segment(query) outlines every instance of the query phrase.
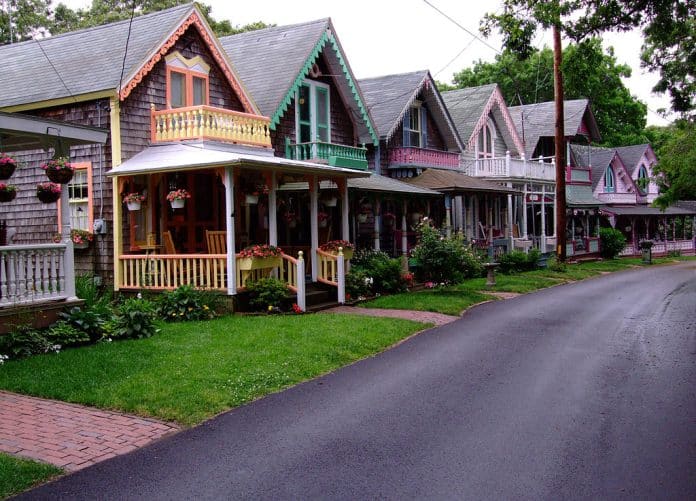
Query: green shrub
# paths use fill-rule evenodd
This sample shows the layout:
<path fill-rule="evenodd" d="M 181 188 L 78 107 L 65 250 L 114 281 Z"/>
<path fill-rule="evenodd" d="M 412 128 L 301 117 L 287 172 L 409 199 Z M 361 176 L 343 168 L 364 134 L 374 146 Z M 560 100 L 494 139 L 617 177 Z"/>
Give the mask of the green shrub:
<path fill-rule="evenodd" d="M 351 272 L 364 274 L 363 279 L 363 283 L 369 286 L 367 291 L 363 291 L 357 295 L 363 295 L 368 292 L 377 293 L 391 293 L 401 291 L 405 289 L 405 283 L 402 276 L 401 262 L 400 258 L 392 259 L 384 252 L 372 250 L 364 250 L 359 253 L 357 261 L 352 259 L 351 262 Z M 359 290 L 363 288 L 356 281 L 355 284 Z"/>
<path fill-rule="evenodd" d="M 427 281 L 437 283 L 457 283 L 467 278 L 480 276 L 483 270 L 480 258 L 470 249 L 466 247 L 460 235 L 454 235 L 450 237 L 443 237 L 438 230 L 426 224 L 421 224 L 418 229 L 418 243 L 411 253 L 418 265 L 416 271 L 418 278 L 422 281 Z"/>
<path fill-rule="evenodd" d="M 365 296 L 371 293 L 372 279 L 367 272 L 362 269 L 353 266 L 348 274 L 346 274 L 346 279 L 345 283 L 346 293 L 349 299 L 357 299 L 362 296 Z"/>
<path fill-rule="evenodd" d="M 112 294 L 108 289 L 102 290 L 96 284 L 94 277 L 95 276 L 83 274 L 76 276 L 75 280 L 76 290 L 76 296 L 85 301 L 84 306 L 86 309 L 90 309 L 96 306 L 101 309 L 105 306 L 110 306 L 112 302 Z"/>
<path fill-rule="evenodd" d="M 183 285 L 174 290 L 163 293 L 158 300 L 158 315 L 165 320 L 170 321 L 196 320 L 209 319 L 215 317 L 215 311 L 220 301 L 219 296 L 213 292 L 197 289 L 189 285 Z"/>
<path fill-rule="evenodd" d="M 110 307 L 104 309 L 104 311 L 99 311 L 100 306 L 93 306 L 93 308 L 73 307 L 67 312 L 61 312 L 59 317 L 68 322 L 74 327 L 87 334 L 92 342 L 96 342 L 102 338 L 104 334 L 103 326 L 106 321 L 113 317 L 113 313 Z"/>
<path fill-rule="evenodd" d="M 131 338 L 144 338 L 149 337 L 157 332 L 155 323 L 156 313 L 156 309 L 153 303 L 147 299 L 135 298 L 128 298 L 120 305 L 118 314 L 113 323 L 113 337 L 130 339 Z"/>
<path fill-rule="evenodd" d="M 80 345 L 89 343 L 91 339 L 89 335 L 80 329 L 77 328 L 70 323 L 64 320 L 60 320 L 49 327 L 45 334 L 46 338 L 53 344 L 63 347 Z"/>
<path fill-rule="evenodd" d="M 548 259 L 548 270 L 555 272 L 564 273 L 567 271 L 567 267 L 566 263 L 562 262 L 557 259 L 555 255 Z"/>
<path fill-rule="evenodd" d="M 668 252 L 668 257 L 672 257 L 673 258 L 682 256 L 681 251 L 682 250 L 676 249 Z"/>
<path fill-rule="evenodd" d="M 535 248 L 526 253 L 522 251 L 513 251 L 507 254 L 503 254 L 499 259 L 500 266 L 499 269 L 501 273 L 508 274 L 534 270 L 538 268 L 538 262 L 541 255 L 539 250 Z"/>
<path fill-rule="evenodd" d="M 617 257 L 621 251 L 625 248 L 626 242 L 626 238 L 620 231 L 613 228 L 600 228 L 600 235 L 601 253 L 602 257 L 613 259 Z"/>
<path fill-rule="evenodd" d="M 13 359 L 27 357 L 32 355 L 60 350 L 60 346 L 50 342 L 47 338 L 45 332 L 40 331 L 33 328 L 29 325 L 21 325 L 16 327 L 5 335 L 0 336 L 0 354 L 6 355 Z"/>
<path fill-rule="evenodd" d="M 266 311 L 280 308 L 282 302 L 289 297 L 287 285 L 282 281 L 273 277 L 269 277 L 246 283 L 246 288 L 249 293 L 250 298 L 249 303 L 252 308 L 257 311 Z"/>

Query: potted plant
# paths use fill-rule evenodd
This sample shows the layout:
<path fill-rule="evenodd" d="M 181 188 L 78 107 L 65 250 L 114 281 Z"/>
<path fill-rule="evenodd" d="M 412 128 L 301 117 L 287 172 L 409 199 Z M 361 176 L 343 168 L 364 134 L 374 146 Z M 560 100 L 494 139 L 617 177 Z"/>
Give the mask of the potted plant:
<path fill-rule="evenodd" d="M 185 189 L 181 188 L 182 189 L 173 190 L 169 192 L 166 198 L 170 203 L 172 208 L 175 209 L 184 208 L 186 199 L 191 198 L 191 195 Z"/>
<path fill-rule="evenodd" d="M 143 203 L 146 197 L 142 194 L 138 192 L 135 192 L 124 195 L 123 202 L 126 203 L 129 211 L 136 211 L 140 210 L 142 201 Z"/>
<path fill-rule="evenodd" d="M 283 219 L 287 222 L 289 228 L 295 228 L 297 224 L 297 218 L 295 212 L 291 210 L 287 210 L 283 215 Z"/>
<path fill-rule="evenodd" d="M 60 197 L 62 188 L 60 184 L 52 182 L 44 182 L 38 184 L 36 192 L 37 197 L 41 202 L 46 203 L 53 203 L 57 201 Z"/>
<path fill-rule="evenodd" d="M 0 183 L 0 202 L 9 202 L 15 199 L 17 192 L 16 186 L 3 183 Z"/>
<path fill-rule="evenodd" d="M 0 180 L 5 180 L 9 178 L 14 172 L 17 166 L 16 160 L 12 157 L 4 153 L 0 153 Z"/>
<path fill-rule="evenodd" d="M 59 157 L 48 161 L 41 165 L 41 167 L 45 172 L 50 181 L 61 184 L 66 184 L 72 179 L 75 168 L 69 163 L 67 158 L 63 157 Z"/>
<path fill-rule="evenodd" d="M 282 250 L 278 247 L 266 244 L 259 244 L 246 247 L 237 254 L 237 261 L 238 269 L 246 271 L 251 270 L 278 267 L 281 265 L 282 256 Z"/>
<path fill-rule="evenodd" d="M 337 197 L 335 196 L 328 196 L 323 200 L 323 204 L 327 207 L 336 207 L 337 205 Z"/>
<path fill-rule="evenodd" d="M 324 228 L 328 225 L 329 214 L 321 210 L 318 214 L 318 225 L 320 228 Z"/>
<path fill-rule="evenodd" d="M 86 230 L 76 229 L 72 229 L 70 233 L 70 237 L 73 243 L 74 249 L 86 249 L 93 240 L 94 238 L 94 234 Z"/>
<path fill-rule="evenodd" d="M 360 223 L 366 223 L 370 214 L 371 214 L 372 210 L 370 206 L 362 206 L 357 216 L 359 224 Z"/>
<path fill-rule="evenodd" d="M 353 256 L 354 250 L 354 246 L 351 242 L 344 240 L 333 240 L 324 244 L 319 247 L 320 250 L 334 255 L 338 255 L 339 248 L 342 248 L 343 255 L 345 260 L 350 260 Z"/>
<path fill-rule="evenodd" d="M 258 203 L 258 199 L 259 195 L 264 194 L 268 194 L 270 190 L 267 185 L 263 184 L 257 184 L 247 193 L 245 195 L 245 200 L 246 204 L 250 205 L 254 205 Z"/>

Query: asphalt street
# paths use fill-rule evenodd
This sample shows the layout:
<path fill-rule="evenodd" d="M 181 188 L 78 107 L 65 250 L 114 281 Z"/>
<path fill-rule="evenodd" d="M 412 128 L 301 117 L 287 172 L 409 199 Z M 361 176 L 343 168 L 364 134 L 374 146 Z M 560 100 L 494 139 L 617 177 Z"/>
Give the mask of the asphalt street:
<path fill-rule="evenodd" d="M 90 467 L 24 494 L 23 499 L 646 499 L 696 499 L 696 261 L 621 272 L 473 308 L 458 321 L 424 332 L 380 355 L 245 406 L 135 452 Z"/>

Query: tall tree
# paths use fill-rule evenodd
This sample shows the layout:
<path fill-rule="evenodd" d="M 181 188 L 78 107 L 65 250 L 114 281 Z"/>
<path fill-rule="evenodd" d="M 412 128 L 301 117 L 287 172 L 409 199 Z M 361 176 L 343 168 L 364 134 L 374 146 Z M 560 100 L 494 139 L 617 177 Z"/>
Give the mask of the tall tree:
<path fill-rule="evenodd" d="M 19 42 L 31 39 L 34 36 L 42 36 L 46 34 L 50 25 L 51 9 L 51 0 L 2 0 L 0 3 L 0 45 L 12 42 Z"/>
<path fill-rule="evenodd" d="M 696 200 L 696 123 L 692 120 L 680 120 L 665 131 L 664 141 L 657 151 L 657 155 L 660 160 L 655 169 L 658 174 L 658 183 L 660 187 L 660 194 L 655 203 L 663 208 L 679 200 Z"/>
<path fill-rule="evenodd" d="M 618 64 L 611 48 L 605 53 L 599 39 L 594 38 L 568 45 L 563 52 L 562 72 L 564 81 L 564 95 L 565 99 L 587 98 L 591 101 L 603 142 L 607 147 L 644 142 L 646 138 L 643 132 L 646 122 L 647 106 L 631 94 L 620 78 L 630 76 L 631 68 L 624 64 Z M 494 62 L 477 62 L 474 67 L 465 69 L 455 75 L 453 80 L 456 88 L 497 83 L 509 105 L 526 104 L 553 100 L 553 52 L 545 46 L 541 51 L 535 49 L 522 59 L 508 50 L 497 56 Z"/>

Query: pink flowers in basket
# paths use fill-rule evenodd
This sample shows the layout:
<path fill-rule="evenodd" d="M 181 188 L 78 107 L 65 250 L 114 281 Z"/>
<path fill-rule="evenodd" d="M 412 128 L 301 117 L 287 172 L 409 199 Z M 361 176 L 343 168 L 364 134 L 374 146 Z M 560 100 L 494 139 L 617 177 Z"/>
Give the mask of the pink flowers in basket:
<path fill-rule="evenodd" d="M 278 257 L 282 255 L 282 250 L 278 247 L 266 244 L 261 244 L 250 246 L 245 248 L 239 252 L 239 257 L 244 258 L 257 258 Z"/>
<path fill-rule="evenodd" d="M 338 252 L 340 246 L 344 250 L 353 250 L 354 246 L 351 242 L 344 240 L 332 240 L 320 246 L 319 249 L 326 252 Z"/>
<path fill-rule="evenodd" d="M 138 192 L 132 192 L 134 193 L 129 193 L 123 197 L 123 202 L 126 203 L 141 203 L 145 201 L 146 197 L 142 194 Z"/>
<path fill-rule="evenodd" d="M 184 200 L 192 198 L 190 194 L 186 189 L 180 188 L 182 189 L 172 190 L 167 194 L 166 199 L 170 202 L 177 200 Z"/>

